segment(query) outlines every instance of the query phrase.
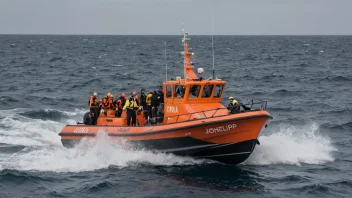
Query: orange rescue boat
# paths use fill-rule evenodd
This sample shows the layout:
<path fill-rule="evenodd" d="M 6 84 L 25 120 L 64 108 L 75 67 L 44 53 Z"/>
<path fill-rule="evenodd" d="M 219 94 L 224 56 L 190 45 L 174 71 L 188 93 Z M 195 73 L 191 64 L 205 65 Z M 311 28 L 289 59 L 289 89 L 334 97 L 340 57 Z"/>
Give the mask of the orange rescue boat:
<path fill-rule="evenodd" d="M 147 149 L 163 152 L 172 153 L 179 155 L 210 159 L 229 164 L 237 164 L 242 162 L 248 158 L 255 148 L 256 144 L 259 144 L 258 137 L 273 117 L 266 110 L 266 100 L 256 104 L 252 102 L 250 110 L 246 110 L 236 113 L 232 113 L 225 107 L 221 103 L 223 92 L 226 82 L 219 79 L 203 79 L 195 74 L 190 60 L 193 53 L 188 50 L 189 46 L 188 41 L 188 33 L 183 30 L 184 58 L 184 78 L 176 77 L 176 79 L 163 82 L 164 102 L 162 108 L 164 112 L 163 117 L 159 119 L 159 123 L 153 124 L 144 118 L 143 112 L 137 116 L 138 126 L 127 126 L 125 113 L 119 118 L 115 117 L 114 111 L 109 111 L 105 116 L 102 112 L 97 120 L 97 125 L 92 125 L 78 124 L 65 126 L 59 134 L 63 145 L 67 147 L 71 147 L 84 138 L 93 138 L 100 132 L 106 132 L 112 139 L 117 140 L 125 139 L 132 143 Z"/>

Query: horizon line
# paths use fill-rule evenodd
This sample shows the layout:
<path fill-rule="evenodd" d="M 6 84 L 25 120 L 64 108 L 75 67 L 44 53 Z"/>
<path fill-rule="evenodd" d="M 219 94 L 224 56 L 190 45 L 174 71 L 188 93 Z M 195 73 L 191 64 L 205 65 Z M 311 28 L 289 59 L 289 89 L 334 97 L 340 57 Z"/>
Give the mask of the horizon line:
<path fill-rule="evenodd" d="M 39 33 L 40 34 L 32 33 L 0 33 L 0 35 L 8 35 L 29 36 L 33 36 L 37 35 L 44 36 L 178 36 L 182 34 L 59 34 Z M 352 34 L 214 34 L 214 36 L 352 36 Z M 210 34 L 191 34 L 191 36 L 213 36 Z"/>

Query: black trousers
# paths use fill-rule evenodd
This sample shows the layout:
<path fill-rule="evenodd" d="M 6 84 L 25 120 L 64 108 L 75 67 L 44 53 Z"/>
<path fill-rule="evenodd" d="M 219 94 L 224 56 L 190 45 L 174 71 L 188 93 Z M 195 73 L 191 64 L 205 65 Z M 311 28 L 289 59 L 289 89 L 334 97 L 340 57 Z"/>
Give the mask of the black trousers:
<path fill-rule="evenodd" d="M 90 108 L 90 115 L 91 113 L 90 124 L 92 125 L 96 125 L 97 120 L 98 116 L 98 109 L 96 108 Z"/>
<path fill-rule="evenodd" d="M 136 125 L 136 113 L 135 111 L 131 109 L 127 109 L 127 125 L 130 126 L 131 124 L 131 118 L 132 120 L 132 125 Z"/>
<path fill-rule="evenodd" d="M 118 108 L 115 112 L 115 117 L 116 117 L 120 118 L 122 113 L 122 109 Z"/>

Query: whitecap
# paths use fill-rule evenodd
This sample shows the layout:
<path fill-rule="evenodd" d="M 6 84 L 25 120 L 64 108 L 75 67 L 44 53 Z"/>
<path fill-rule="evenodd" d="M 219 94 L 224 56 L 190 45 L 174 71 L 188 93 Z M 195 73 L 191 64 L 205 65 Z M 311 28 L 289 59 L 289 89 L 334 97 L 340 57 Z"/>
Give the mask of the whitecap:
<path fill-rule="evenodd" d="M 245 164 L 259 165 L 280 164 L 286 164 L 301 165 L 302 163 L 313 164 L 321 164 L 326 162 L 330 162 L 334 160 L 332 153 L 337 150 L 332 144 L 330 138 L 320 133 L 318 124 L 312 122 L 312 124 L 303 126 L 285 125 L 281 125 L 277 127 L 277 132 L 275 132 L 270 135 L 264 135 L 259 138 L 261 144 L 256 147 L 254 151 Z"/>

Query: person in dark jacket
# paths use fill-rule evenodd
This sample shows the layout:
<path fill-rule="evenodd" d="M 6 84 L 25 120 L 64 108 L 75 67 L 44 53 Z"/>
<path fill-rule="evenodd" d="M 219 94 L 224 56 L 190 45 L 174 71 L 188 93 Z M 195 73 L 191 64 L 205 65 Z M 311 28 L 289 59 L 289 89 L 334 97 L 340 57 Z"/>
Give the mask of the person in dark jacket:
<path fill-rule="evenodd" d="M 146 97 L 145 93 L 145 89 L 141 89 L 141 93 L 139 98 L 140 102 L 140 106 L 142 106 L 145 111 L 147 108 Z"/>
<path fill-rule="evenodd" d="M 158 94 L 159 104 L 160 105 L 162 103 L 164 103 L 164 97 L 163 88 L 162 85 L 159 89 L 158 93 L 156 94 Z"/>
<path fill-rule="evenodd" d="M 99 100 L 97 98 L 97 93 L 94 93 L 90 98 L 89 102 L 90 112 L 90 123 L 88 124 L 92 125 L 96 125 L 97 120 L 98 116 L 99 108 Z"/>
<path fill-rule="evenodd" d="M 152 114 L 152 118 L 157 116 L 157 111 L 159 104 L 159 100 L 158 93 L 155 91 L 154 90 L 151 100 Z"/>

